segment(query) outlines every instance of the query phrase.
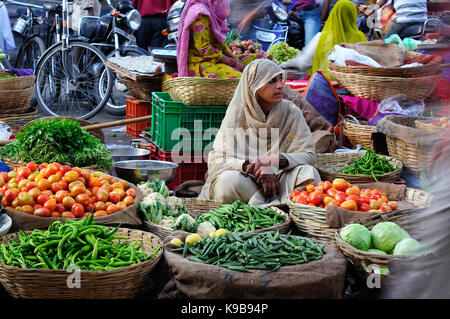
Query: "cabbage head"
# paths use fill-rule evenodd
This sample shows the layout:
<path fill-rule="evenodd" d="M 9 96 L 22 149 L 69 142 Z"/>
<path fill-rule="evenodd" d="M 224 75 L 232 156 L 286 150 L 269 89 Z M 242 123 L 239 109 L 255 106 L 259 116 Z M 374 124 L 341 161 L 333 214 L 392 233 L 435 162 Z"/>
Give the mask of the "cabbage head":
<path fill-rule="evenodd" d="M 387 255 L 387 253 L 381 250 L 372 248 L 370 250 L 369 248 L 367 252 L 376 254 Z"/>
<path fill-rule="evenodd" d="M 422 244 L 418 241 L 412 238 L 406 238 L 397 243 L 393 251 L 393 255 L 420 255 L 424 253 L 424 250 Z"/>
<path fill-rule="evenodd" d="M 396 224 L 392 222 L 381 222 L 374 226 L 371 231 L 372 243 L 374 248 L 382 250 L 387 253 L 391 252 L 394 248 L 396 244 L 406 237 L 405 233 L 407 234 L 401 227 Z"/>
<path fill-rule="evenodd" d="M 364 226 L 360 224 L 350 224 L 341 229 L 340 234 L 341 238 L 347 243 L 357 249 L 366 251 L 369 249 L 371 241 L 371 234 L 369 230 Z"/>

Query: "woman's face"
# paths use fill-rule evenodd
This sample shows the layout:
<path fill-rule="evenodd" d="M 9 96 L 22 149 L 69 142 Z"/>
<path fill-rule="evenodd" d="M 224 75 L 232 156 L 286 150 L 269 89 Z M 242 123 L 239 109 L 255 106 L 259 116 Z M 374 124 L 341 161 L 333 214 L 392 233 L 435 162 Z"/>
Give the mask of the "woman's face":
<path fill-rule="evenodd" d="M 277 104 L 282 102 L 284 82 L 282 73 L 271 80 L 263 86 L 256 91 L 256 95 L 264 102 L 268 104 Z"/>

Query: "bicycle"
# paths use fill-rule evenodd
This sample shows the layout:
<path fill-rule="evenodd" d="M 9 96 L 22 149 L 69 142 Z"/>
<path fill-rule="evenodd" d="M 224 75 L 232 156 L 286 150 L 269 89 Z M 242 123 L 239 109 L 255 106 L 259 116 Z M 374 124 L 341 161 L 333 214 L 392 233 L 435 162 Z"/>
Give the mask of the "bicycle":
<path fill-rule="evenodd" d="M 39 109 L 46 114 L 53 116 L 63 116 L 86 120 L 97 114 L 104 106 L 110 98 L 113 82 L 113 75 L 111 70 L 106 67 L 106 57 L 98 48 L 83 41 L 69 38 L 69 19 L 68 0 L 63 0 L 61 10 L 61 40 L 48 48 L 38 61 L 35 71 L 36 80 L 35 85 L 35 91 Z M 102 83 L 104 90 L 101 95 L 98 88 Z"/>

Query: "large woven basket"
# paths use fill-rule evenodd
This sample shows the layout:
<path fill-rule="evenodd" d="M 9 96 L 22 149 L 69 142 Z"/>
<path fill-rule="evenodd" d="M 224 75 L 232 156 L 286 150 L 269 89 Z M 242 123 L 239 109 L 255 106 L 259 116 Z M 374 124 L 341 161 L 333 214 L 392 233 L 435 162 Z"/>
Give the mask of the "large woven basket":
<path fill-rule="evenodd" d="M 315 166 L 323 179 L 329 179 L 342 178 L 350 182 L 353 181 L 375 181 L 372 175 L 355 175 L 340 173 L 341 170 L 347 167 L 355 160 L 364 155 L 364 152 L 358 153 L 324 153 L 316 155 L 316 164 Z M 388 159 L 390 163 L 395 169 L 393 172 L 384 174 L 376 174 L 375 176 L 378 181 L 395 181 L 399 180 L 403 167 L 403 163 L 400 161 L 394 158 L 382 155 L 377 156 Z"/>
<path fill-rule="evenodd" d="M 329 227 L 326 221 L 326 209 L 312 206 L 304 205 L 292 202 L 288 196 L 287 203 L 290 209 L 289 213 L 293 222 L 299 230 L 305 233 L 313 238 L 334 244 L 335 244 L 335 232 L 337 229 Z M 417 189 L 407 188 L 405 194 L 404 200 L 418 207 L 424 207 L 430 204 L 432 199 L 431 195 L 426 192 Z"/>
<path fill-rule="evenodd" d="M 18 77 L 5 79 L 0 80 L 0 90 L 22 90 L 30 87 L 34 87 L 35 76 L 20 76 L 22 77 Z"/>
<path fill-rule="evenodd" d="M 361 122 L 361 124 L 358 124 L 347 121 L 345 121 L 343 125 L 343 133 L 348 139 L 353 146 L 359 145 L 364 146 L 374 151 L 374 148 L 372 138 L 372 133 L 376 132 L 377 130 L 376 126 L 365 125 L 368 122 Z"/>
<path fill-rule="evenodd" d="M 418 146 L 390 136 L 386 136 L 386 140 L 389 154 L 389 156 L 393 157 L 399 160 L 414 174 L 420 174 L 422 170 L 426 168 L 430 158 L 432 146 Z"/>
<path fill-rule="evenodd" d="M 16 161 L 8 158 L 2 157 L 0 157 L 1 161 L 3 161 L 7 166 L 10 170 L 15 170 L 13 169 L 17 168 L 28 165 L 27 164 L 27 163 L 20 161 Z M 95 166 L 82 166 L 84 167 L 80 167 L 80 169 L 85 169 L 93 171 L 97 171 L 106 172 L 103 168 L 99 168 Z"/>
<path fill-rule="evenodd" d="M 432 125 L 419 120 L 416 120 L 415 123 L 416 128 L 420 130 L 428 133 L 441 134 L 445 131 L 445 128 L 438 126 Z"/>
<path fill-rule="evenodd" d="M 405 94 L 407 99 L 412 100 L 421 100 L 430 96 L 438 85 L 443 73 L 442 71 L 434 75 L 410 78 L 374 76 L 371 76 L 361 74 L 338 72 L 328 68 L 330 75 L 340 83 L 344 88 L 355 96 L 378 102 L 382 101 L 382 100 L 401 93 Z"/>
<path fill-rule="evenodd" d="M 136 297 L 142 287 L 149 277 L 151 271 L 157 264 L 161 258 L 163 251 L 161 248 L 154 258 L 141 263 L 124 267 L 111 271 L 80 271 L 80 288 L 69 288 L 67 284 L 69 277 L 74 274 L 65 270 L 41 269 L 26 269 L 0 264 L 0 281 L 7 291 L 13 298 L 64 299 L 128 299 Z M 138 230 L 121 228 L 115 233 L 119 236 L 129 236 L 128 242 L 133 242 L 137 240 L 143 243 L 141 250 L 151 256 L 158 246 L 162 245 L 162 241 L 158 237 L 151 233 Z M 0 237 L 0 242 L 6 243 L 12 240 L 17 240 L 17 232 Z"/>
<path fill-rule="evenodd" d="M 41 115 L 39 113 L 36 109 L 32 108 L 27 113 L 21 114 L 0 114 L 0 120 L 9 126 L 10 126 L 14 134 L 18 132 L 21 127 L 25 125 L 29 122 L 40 118 Z"/>
<path fill-rule="evenodd" d="M 30 102 L 34 92 L 34 86 L 23 89 L 13 90 L 0 90 L 0 99 L 1 113 L 11 113 L 20 114 L 25 113 L 29 110 L 30 106 Z"/>
<path fill-rule="evenodd" d="M 218 79 L 198 77 L 178 77 L 176 78 L 168 79 L 163 83 L 166 89 L 173 101 L 180 101 L 187 105 L 210 106 L 214 106 L 216 105 L 221 106 L 229 104 L 234 94 L 234 92 L 239 82 L 239 78 L 233 79 Z"/>
<path fill-rule="evenodd" d="M 388 255 L 376 254 L 365 251 L 359 250 L 343 241 L 340 235 L 340 230 L 335 231 L 335 239 L 336 243 L 339 248 L 356 270 L 358 274 L 363 277 L 367 277 L 374 271 L 366 270 L 369 265 L 377 265 L 380 269 L 384 268 L 385 270 L 381 272 L 381 280 L 394 277 L 386 271 L 396 261 L 404 260 L 411 258 L 411 256 L 399 255 Z M 355 222 L 363 225 L 370 230 L 377 224 L 381 222 L 394 222 L 407 231 L 409 231 L 411 224 L 411 215 L 416 216 L 416 214 L 410 210 L 404 210 L 402 211 L 395 211 L 388 213 L 382 213 L 366 218 L 357 220 Z"/>
<path fill-rule="evenodd" d="M 160 77 L 153 79 L 135 81 L 125 77 L 121 76 L 120 81 L 126 86 L 130 93 L 133 97 L 139 100 L 146 101 L 152 101 L 152 92 L 160 92 L 162 89 L 162 80 Z"/>
<path fill-rule="evenodd" d="M 330 69 L 337 72 L 358 74 L 370 76 L 397 77 L 411 78 L 412 77 L 420 77 L 433 75 L 439 72 L 440 68 L 440 60 L 433 63 L 415 67 L 408 67 L 404 68 L 400 67 L 381 67 L 359 66 L 340 66 L 333 63 L 329 60 L 329 65 Z M 418 56 L 423 55 L 417 52 L 411 51 L 406 51 L 406 58 L 409 59 Z"/>

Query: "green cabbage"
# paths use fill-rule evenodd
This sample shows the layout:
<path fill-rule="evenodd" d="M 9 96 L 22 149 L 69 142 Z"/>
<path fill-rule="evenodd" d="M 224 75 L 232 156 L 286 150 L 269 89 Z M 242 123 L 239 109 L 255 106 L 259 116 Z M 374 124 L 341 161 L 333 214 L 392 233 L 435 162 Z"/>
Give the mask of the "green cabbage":
<path fill-rule="evenodd" d="M 383 251 L 378 249 L 375 249 L 371 248 L 373 249 L 368 249 L 368 251 L 367 252 L 376 254 L 387 255 L 387 253 Z"/>
<path fill-rule="evenodd" d="M 377 249 L 383 250 L 384 252 L 388 253 L 393 250 L 396 244 L 402 240 L 405 236 L 405 231 L 401 229 L 401 227 L 396 224 L 392 222 L 382 222 L 375 225 L 372 229 L 371 234 L 373 246 Z"/>
<path fill-rule="evenodd" d="M 371 234 L 369 230 L 364 226 L 360 224 L 351 224 L 344 227 L 340 232 L 341 239 L 352 246 L 357 249 L 366 251 L 369 249 L 371 241 Z"/>
<path fill-rule="evenodd" d="M 393 251 L 393 255 L 420 255 L 424 253 L 424 251 L 423 247 L 420 242 L 412 238 L 406 238 L 397 243 Z"/>

